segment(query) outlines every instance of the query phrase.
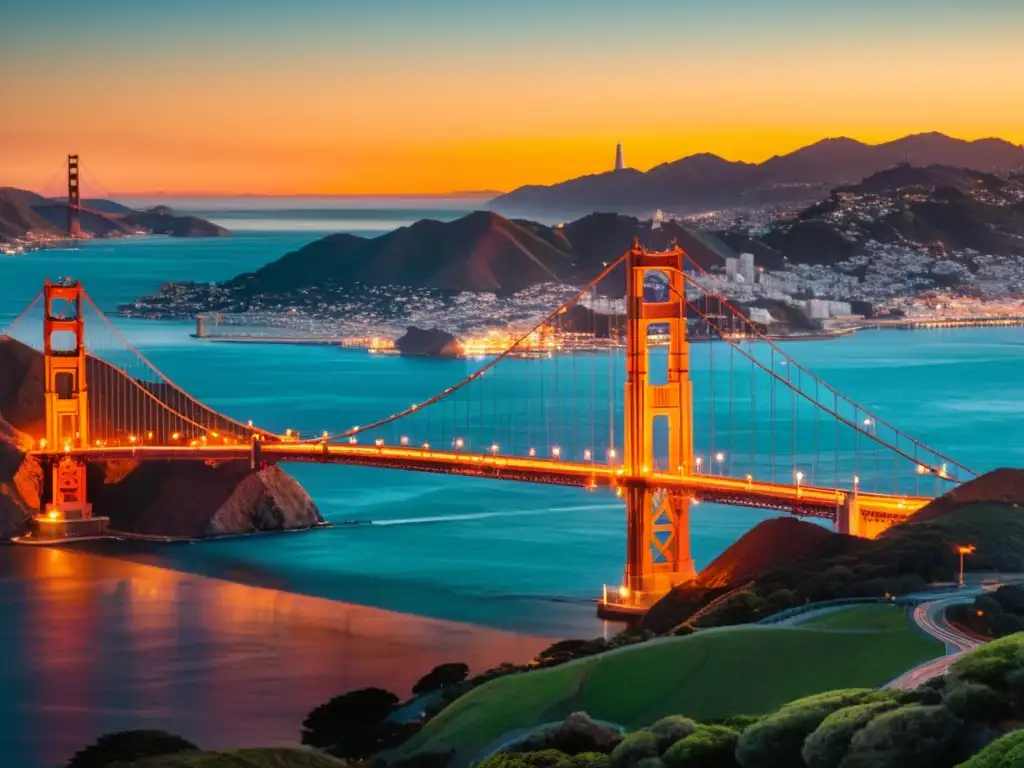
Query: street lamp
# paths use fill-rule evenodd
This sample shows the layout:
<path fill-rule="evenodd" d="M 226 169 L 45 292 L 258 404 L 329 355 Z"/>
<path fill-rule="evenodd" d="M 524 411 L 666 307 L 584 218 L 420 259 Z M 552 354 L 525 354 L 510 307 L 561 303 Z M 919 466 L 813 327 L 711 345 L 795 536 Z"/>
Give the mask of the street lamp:
<path fill-rule="evenodd" d="M 797 495 L 799 496 L 800 492 L 801 484 L 804 475 L 802 471 L 797 471 L 795 474 Z"/>
<path fill-rule="evenodd" d="M 722 469 L 721 465 L 725 458 L 724 453 L 720 452 L 715 454 L 715 460 L 718 466 L 718 471 L 719 475 L 722 475 Z"/>
<path fill-rule="evenodd" d="M 702 457 L 698 455 L 695 459 L 696 470 L 697 474 L 701 474 L 702 461 Z"/>
<path fill-rule="evenodd" d="M 958 585 L 963 587 L 964 581 L 964 557 L 974 553 L 977 548 L 973 545 L 958 545 L 957 549 L 959 556 L 959 570 Z"/>

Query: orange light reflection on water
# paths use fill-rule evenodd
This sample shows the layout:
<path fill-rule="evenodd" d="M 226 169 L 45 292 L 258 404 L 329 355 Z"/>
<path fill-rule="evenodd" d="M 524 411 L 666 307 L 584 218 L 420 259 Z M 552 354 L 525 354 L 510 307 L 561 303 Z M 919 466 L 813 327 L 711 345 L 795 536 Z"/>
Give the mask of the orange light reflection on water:
<path fill-rule="evenodd" d="M 61 549 L 13 547 L 0 551 L 0 650 L 15 667 L 7 672 L 7 690 L 22 692 L 0 703 L 0 743 L 15 756 L 29 756 L 40 765 L 62 764 L 73 752 L 102 733 L 130 727 L 157 727 L 176 732 L 209 748 L 296 742 L 302 720 L 311 708 L 344 691 L 375 684 L 407 696 L 413 683 L 435 664 L 462 660 L 478 671 L 506 661 L 526 661 L 553 641 L 239 584 L 106 557 Z"/>

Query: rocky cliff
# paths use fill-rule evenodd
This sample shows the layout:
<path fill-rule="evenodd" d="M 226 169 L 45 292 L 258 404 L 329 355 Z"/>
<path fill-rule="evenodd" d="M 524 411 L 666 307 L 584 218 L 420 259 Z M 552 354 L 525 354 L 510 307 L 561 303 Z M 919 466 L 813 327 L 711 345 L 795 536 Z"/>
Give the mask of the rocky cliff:
<path fill-rule="evenodd" d="M 300 484 L 276 466 L 253 472 L 245 463 L 146 462 L 117 461 L 89 465 L 89 492 L 95 514 L 109 516 L 114 530 L 160 536 L 204 537 L 248 532 L 308 528 L 323 522 L 315 504 Z M 0 539 L 23 532 L 28 518 L 45 503 L 44 467 L 24 453 L 33 438 L 41 437 L 45 415 L 42 393 L 42 355 L 14 340 L 0 336 Z M 101 387 L 109 383 L 109 376 L 98 377 L 90 387 L 94 397 L 102 397 Z"/>

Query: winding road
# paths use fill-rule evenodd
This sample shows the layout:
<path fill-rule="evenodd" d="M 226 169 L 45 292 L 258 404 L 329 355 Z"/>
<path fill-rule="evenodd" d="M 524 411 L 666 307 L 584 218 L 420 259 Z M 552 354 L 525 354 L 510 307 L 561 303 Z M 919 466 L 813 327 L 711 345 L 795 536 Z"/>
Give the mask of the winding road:
<path fill-rule="evenodd" d="M 901 690 L 913 690 L 934 677 L 944 675 L 952 664 L 964 654 L 984 645 L 985 641 L 964 633 L 950 625 L 945 618 L 945 610 L 953 605 L 973 602 L 974 598 L 985 590 L 980 588 L 966 590 L 955 596 L 923 602 L 915 607 L 912 616 L 916 624 L 925 632 L 942 642 L 946 647 L 946 655 L 913 668 L 888 684 L 887 688 Z"/>

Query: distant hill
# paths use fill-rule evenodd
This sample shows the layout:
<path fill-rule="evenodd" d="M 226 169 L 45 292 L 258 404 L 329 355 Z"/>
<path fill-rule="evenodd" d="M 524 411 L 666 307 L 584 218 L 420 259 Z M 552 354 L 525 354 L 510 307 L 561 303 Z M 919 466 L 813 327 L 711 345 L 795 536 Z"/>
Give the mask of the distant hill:
<path fill-rule="evenodd" d="M 715 207 L 739 207 L 771 203 L 809 201 L 820 197 L 839 184 L 852 183 L 907 159 L 918 166 L 939 165 L 1006 171 L 1024 166 L 1024 148 L 999 139 L 963 141 L 936 132 L 911 136 L 874 146 L 847 138 L 830 138 L 759 164 L 728 161 L 712 154 L 699 154 L 654 167 L 646 172 L 630 169 L 589 175 L 547 186 L 525 186 L 494 199 L 489 207 L 502 213 L 531 215 L 541 211 L 551 215 L 573 216 L 592 211 L 645 212 L 659 207 L 679 214 Z"/>
<path fill-rule="evenodd" d="M 717 233 L 718 238 L 734 249 L 754 253 L 758 263 L 775 269 L 782 260 L 794 263 L 833 264 L 863 253 L 867 243 L 874 242 L 930 250 L 939 255 L 952 251 L 972 249 L 983 254 L 1024 257 L 1024 182 L 978 171 L 942 165 L 915 167 L 902 164 L 878 172 L 855 184 L 837 187 L 827 198 L 803 210 L 793 218 L 777 221 L 755 236 L 742 231 Z"/>
<path fill-rule="evenodd" d="M 100 199 L 82 200 L 80 223 L 84 233 L 93 237 L 111 237 L 132 235 L 139 231 L 183 237 L 208 237 L 229 235 L 228 230 L 198 217 L 177 215 L 165 207 L 144 211 L 138 211 L 113 201 Z M 59 237 L 66 233 L 68 205 L 66 199 L 46 198 L 26 190 L 9 187 L 0 187 L 0 242 L 34 236 Z"/>
<path fill-rule="evenodd" d="M 451 222 L 423 220 L 372 239 L 349 234 L 333 234 L 288 254 L 252 273 L 239 275 L 224 285 L 249 295 L 278 295 L 323 284 L 379 286 L 396 285 L 452 291 L 486 291 L 507 295 L 543 282 L 580 283 L 592 279 L 627 250 L 635 237 L 651 247 L 664 249 L 674 238 L 704 267 L 721 264 L 723 257 L 702 239 L 676 222 L 668 222 L 660 229 L 652 230 L 650 222 L 613 214 L 593 214 L 554 228 L 527 220 L 510 220 L 492 212 L 478 211 Z M 624 285 L 624 273 L 609 278 Z"/>

